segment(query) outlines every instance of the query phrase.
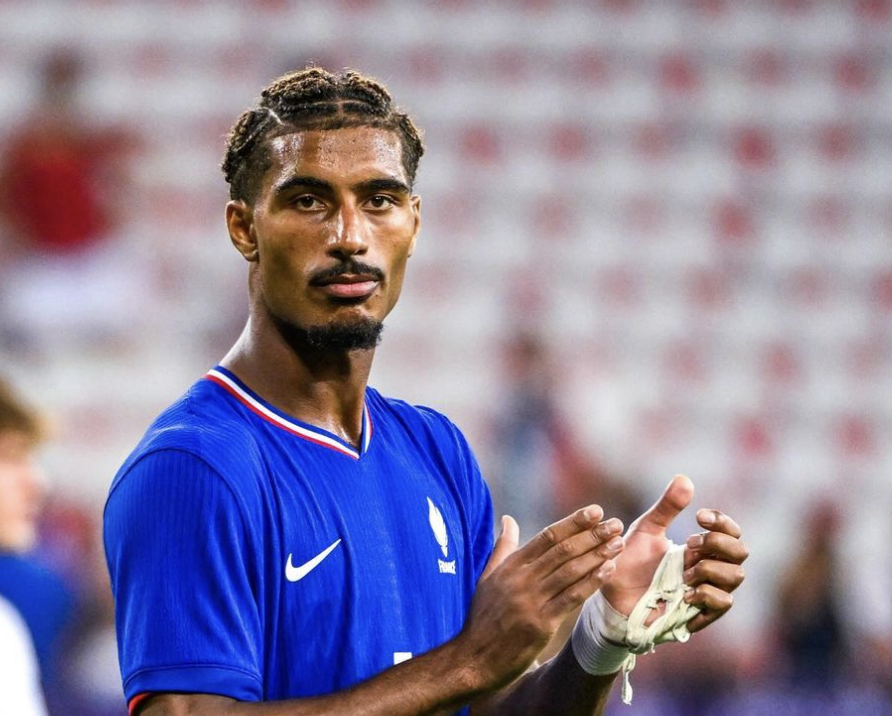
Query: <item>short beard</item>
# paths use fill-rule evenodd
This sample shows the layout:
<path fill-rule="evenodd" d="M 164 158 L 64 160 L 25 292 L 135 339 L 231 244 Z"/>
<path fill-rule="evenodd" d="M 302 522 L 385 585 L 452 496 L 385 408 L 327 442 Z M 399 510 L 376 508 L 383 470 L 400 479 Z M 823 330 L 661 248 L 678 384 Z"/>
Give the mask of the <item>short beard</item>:
<path fill-rule="evenodd" d="M 382 322 L 369 318 L 364 318 L 357 322 L 345 323 L 337 322 L 320 326 L 313 326 L 305 330 L 305 336 L 306 344 L 312 349 L 320 351 L 336 351 L 369 350 L 375 348 L 380 342 L 384 326 Z"/>
<path fill-rule="evenodd" d="M 296 348 L 305 348 L 315 352 L 324 353 L 374 349 L 380 342 L 384 326 L 383 322 L 370 318 L 363 318 L 357 321 L 345 322 L 333 322 L 325 325 L 311 326 L 307 328 L 280 323 L 279 328 L 289 344 Z"/>

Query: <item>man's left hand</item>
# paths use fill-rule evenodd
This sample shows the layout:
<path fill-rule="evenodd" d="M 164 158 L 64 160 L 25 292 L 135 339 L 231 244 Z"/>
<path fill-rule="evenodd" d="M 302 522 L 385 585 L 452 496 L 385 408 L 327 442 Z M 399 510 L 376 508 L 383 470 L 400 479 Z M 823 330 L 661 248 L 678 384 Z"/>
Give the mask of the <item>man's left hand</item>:
<path fill-rule="evenodd" d="M 684 582 L 693 589 L 685 597 L 686 601 L 701 608 L 701 612 L 687 623 L 691 632 L 699 631 L 720 617 L 732 607 L 732 593 L 744 580 L 743 562 L 748 558 L 748 551 L 741 539 L 741 530 L 734 520 L 716 509 L 702 509 L 697 512 L 697 522 L 706 531 L 690 536 L 686 544 L 684 564 Z M 602 587 L 602 594 L 614 609 L 627 616 L 649 587 L 656 569 L 669 547 L 666 530 L 677 515 L 692 502 L 694 491 L 693 485 L 687 477 L 679 475 L 674 478 L 658 501 L 628 528 L 625 549 L 616 560 L 616 572 L 610 581 Z"/>

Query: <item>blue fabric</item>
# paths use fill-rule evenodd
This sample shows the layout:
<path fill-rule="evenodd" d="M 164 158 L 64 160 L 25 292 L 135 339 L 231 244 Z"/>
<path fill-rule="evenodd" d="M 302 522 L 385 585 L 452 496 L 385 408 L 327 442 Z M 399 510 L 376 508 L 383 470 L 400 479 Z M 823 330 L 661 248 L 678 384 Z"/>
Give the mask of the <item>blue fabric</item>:
<path fill-rule="evenodd" d="M 26 622 L 33 639 L 43 678 L 49 682 L 57 678 L 56 672 L 59 666 L 56 662 L 59 655 L 59 638 L 70 624 L 75 604 L 74 596 L 60 575 L 44 564 L 33 555 L 25 554 L 0 553 L 0 595 L 12 603 Z"/>
<path fill-rule="evenodd" d="M 223 385 L 204 379 L 157 419 L 114 479 L 105 511 L 104 540 L 115 599 L 120 660 L 126 698 L 151 690 L 214 693 L 248 701 L 285 699 L 330 693 L 362 681 L 393 665 L 397 652 L 423 653 L 455 636 L 461 630 L 477 581 L 493 547 L 491 499 L 476 462 L 461 433 L 439 413 L 383 397 L 369 388 L 365 398 L 372 431 L 358 459 L 273 423 L 270 414 L 336 442 L 338 438 L 288 417 L 254 395 L 231 374 L 217 368 L 243 395 L 240 399 Z M 303 566 L 339 540 L 338 544 L 297 582 L 286 579 L 286 565 Z"/>

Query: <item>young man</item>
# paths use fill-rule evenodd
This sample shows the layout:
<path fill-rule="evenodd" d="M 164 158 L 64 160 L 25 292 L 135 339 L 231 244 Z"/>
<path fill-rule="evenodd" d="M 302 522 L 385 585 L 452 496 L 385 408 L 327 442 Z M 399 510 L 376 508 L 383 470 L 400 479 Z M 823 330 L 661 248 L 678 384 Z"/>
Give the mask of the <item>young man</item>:
<path fill-rule="evenodd" d="M 411 190 L 423 145 L 412 119 L 395 109 L 383 86 L 352 71 L 337 77 L 314 67 L 276 80 L 234 126 L 223 167 L 232 195 L 225 214 L 231 242 L 249 264 L 250 317 L 243 333 L 228 355 L 153 425 L 112 484 L 105 515 L 106 551 L 117 604 L 117 626 L 125 693 L 133 711 L 152 716 L 187 714 L 279 716 L 448 714 L 472 707 L 474 714 L 590 714 L 602 711 L 615 674 L 628 655 L 623 620 L 643 596 L 669 545 L 664 528 L 693 498 L 689 480 L 677 477 L 654 508 L 621 537 L 622 525 L 593 504 L 554 524 L 518 549 L 518 525 L 508 516 L 493 547 L 491 502 L 474 457 L 460 432 L 438 412 L 383 397 L 366 384 L 384 319 L 395 305 L 419 229 L 421 201 Z M 692 538 L 684 558 L 687 601 L 703 610 L 688 622 L 698 631 L 729 609 L 746 554 L 735 523 L 717 511 L 703 510 L 697 516 L 708 532 Z M 609 604 L 588 602 L 572 644 L 548 664 L 529 670 L 559 624 L 598 589 Z"/>
<path fill-rule="evenodd" d="M 0 379 L 0 559 L 27 551 L 33 546 L 36 538 L 36 524 L 43 495 L 42 483 L 34 459 L 34 451 L 41 432 L 36 414 L 16 397 Z M 4 665 L 0 672 L 0 713 L 24 716 L 42 716 L 45 710 L 35 650 L 31 635 L 21 615 L 8 600 L 0 596 L 0 662 Z"/>

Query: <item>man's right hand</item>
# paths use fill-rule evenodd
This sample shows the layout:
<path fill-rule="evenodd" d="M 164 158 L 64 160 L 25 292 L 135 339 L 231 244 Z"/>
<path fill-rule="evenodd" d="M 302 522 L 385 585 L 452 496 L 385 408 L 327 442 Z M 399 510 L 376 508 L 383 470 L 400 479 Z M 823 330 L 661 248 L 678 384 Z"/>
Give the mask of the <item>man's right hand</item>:
<path fill-rule="evenodd" d="M 481 691 L 497 689 L 513 681 L 531 666 L 563 621 L 612 576 L 615 570 L 614 559 L 623 551 L 622 522 L 615 518 L 602 521 L 604 514 L 599 505 L 590 505 L 546 528 L 518 550 L 519 529 L 512 517 L 502 517 L 502 532 L 478 584 L 465 627 L 457 639 L 467 651 L 467 662 L 478 678 Z"/>

